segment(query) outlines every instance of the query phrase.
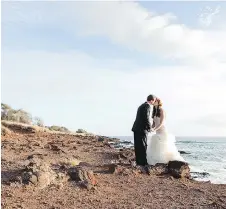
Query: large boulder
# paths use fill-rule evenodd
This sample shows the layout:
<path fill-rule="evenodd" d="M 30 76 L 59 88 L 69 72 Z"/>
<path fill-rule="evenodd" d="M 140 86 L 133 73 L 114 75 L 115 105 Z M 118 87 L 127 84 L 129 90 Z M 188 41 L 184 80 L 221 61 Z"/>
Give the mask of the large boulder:
<path fill-rule="evenodd" d="M 39 188 L 42 189 L 51 184 L 52 184 L 57 177 L 57 174 L 54 172 L 53 171 L 48 164 L 39 160 L 35 158 L 33 158 L 29 160 L 26 161 L 28 162 L 24 171 L 22 174 L 22 181 L 24 184 L 28 184 L 31 183 L 35 185 Z"/>
<path fill-rule="evenodd" d="M 176 178 L 191 178 L 190 171 L 190 169 L 188 163 L 180 161 L 170 161 L 168 164 L 168 170 L 169 174 Z"/>
<path fill-rule="evenodd" d="M 77 182 L 82 186 L 88 189 L 90 189 L 97 185 L 97 180 L 94 175 L 93 171 L 91 170 L 87 167 L 80 166 L 76 166 L 68 169 L 68 173 L 70 177 L 70 179 Z"/>

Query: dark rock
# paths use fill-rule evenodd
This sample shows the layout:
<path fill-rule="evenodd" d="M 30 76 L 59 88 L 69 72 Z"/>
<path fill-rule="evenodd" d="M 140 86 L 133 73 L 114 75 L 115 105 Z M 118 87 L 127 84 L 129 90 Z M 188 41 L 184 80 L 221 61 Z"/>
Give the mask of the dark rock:
<path fill-rule="evenodd" d="M 178 152 L 181 154 L 192 154 L 190 152 L 180 151 Z"/>
<path fill-rule="evenodd" d="M 124 144 L 133 144 L 129 141 L 122 141 L 119 143 Z"/>
<path fill-rule="evenodd" d="M 122 169 L 123 168 L 121 168 L 116 164 L 110 164 L 109 163 L 108 168 L 109 173 L 113 173 L 111 174 L 116 173 L 120 173 Z"/>
<path fill-rule="evenodd" d="M 108 169 L 107 172 L 113 174 L 117 174 L 128 175 L 133 172 L 129 169 L 127 167 L 129 164 L 127 166 L 123 164 L 111 163 L 113 164 L 107 164 L 103 166 Z"/>
<path fill-rule="evenodd" d="M 92 167 L 92 165 L 86 162 L 80 162 L 79 165 L 80 166 Z"/>
<path fill-rule="evenodd" d="M 68 153 L 68 151 L 59 145 L 52 144 L 51 143 L 49 148 L 54 151 L 66 153 Z"/>
<path fill-rule="evenodd" d="M 147 173 L 150 175 L 163 175 L 168 173 L 168 166 L 167 164 L 159 163 L 158 163 L 154 166 L 147 166 Z"/>
<path fill-rule="evenodd" d="M 59 146 L 58 145 L 50 144 L 50 149 L 54 151 L 60 151 L 61 150 Z"/>
<path fill-rule="evenodd" d="M 22 178 L 22 183 L 27 184 L 31 183 L 36 185 L 39 189 L 42 189 L 54 182 L 57 176 L 56 175 L 52 170 L 48 164 L 43 162 L 38 159 L 34 158 L 33 157 L 30 161 L 30 163 L 25 167 L 24 171 L 21 176 Z"/>
<path fill-rule="evenodd" d="M 120 139 L 114 138 L 108 138 L 110 137 L 106 138 L 109 140 L 107 141 L 114 142 L 120 142 Z"/>
<path fill-rule="evenodd" d="M 27 160 L 30 160 L 34 158 L 41 157 L 42 158 L 43 153 L 34 153 L 30 155 L 27 157 Z"/>
<path fill-rule="evenodd" d="M 197 178 L 202 178 L 200 179 L 205 178 L 210 176 L 210 174 L 206 172 L 190 172 L 192 176 L 192 178 L 196 179 Z"/>
<path fill-rule="evenodd" d="M 90 184 L 94 186 L 97 185 L 97 181 L 93 173 L 93 171 L 85 167 L 79 166 L 75 167 L 69 168 L 68 173 L 72 181 L 73 180 L 81 183 L 82 182 L 86 182 L 86 181 Z"/>
<path fill-rule="evenodd" d="M 29 184 L 30 180 L 31 179 L 33 174 L 31 173 L 33 172 L 28 172 L 26 171 L 22 173 L 22 183 L 27 184 Z"/>
<path fill-rule="evenodd" d="M 124 150 L 119 152 L 119 157 L 122 158 L 126 159 L 131 160 L 135 158 L 135 154 L 133 150 L 127 149 Z"/>
<path fill-rule="evenodd" d="M 105 140 L 103 137 L 99 137 L 97 140 L 97 141 L 102 142 L 106 141 Z"/>
<path fill-rule="evenodd" d="M 180 161 L 171 161 L 168 163 L 168 167 L 169 175 L 170 173 L 173 177 L 178 178 L 188 178 L 192 177 L 190 175 L 190 169 L 188 163 Z"/>
<path fill-rule="evenodd" d="M 122 145 L 120 143 L 116 143 L 112 145 L 114 146 L 113 147 L 117 149 L 122 148 Z"/>
<path fill-rule="evenodd" d="M 86 133 L 88 132 L 82 129 L 79 129 L 75 132 L 78 133 Z"/>
<path fill-rule="evenodd" d="M 107 137 L 105 136 L 96 136 L 97 140 L 98 141 L 102 142 L 100 141 L 104 142 L 102 141 L 111 142 L 116 142 L 114 143 L 119 142 L 120 142 L 120 139 Z"/>
<path fill-rule="evenodd" d="M 79 182 L 79 185 L 82 187 L 88 189 L 86 190 L 90 190 L 95 187 L 93 185 L 88 182 L 90 181 L 81 181 L 83 182 Z"/>

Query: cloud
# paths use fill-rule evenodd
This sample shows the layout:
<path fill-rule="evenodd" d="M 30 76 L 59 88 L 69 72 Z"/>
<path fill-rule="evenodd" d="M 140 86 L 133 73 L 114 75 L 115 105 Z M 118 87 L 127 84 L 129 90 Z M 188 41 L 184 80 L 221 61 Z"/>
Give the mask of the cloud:
<path fill-rule="evenodd" d="M 76 50 L 57 53 L 36 50 L 12 51 L 4 49 L 2 57 L 2 100 L 18 108 L 22 107 L 35 115 L 41 116 L 47 124 L 55 124 L 64 125 L 72 129 L 82 128 L 105 135 L 129 135 L 136 112 L 137 107 L 143 102 L 148 94 L 153 93 L 162 98 L 167 114 L 167 122 L 170 130 L 177 135 L 217 135 L 226 135 L 226 129 L 218 129 L 217 125 L 207 131 L 207 126 L 199 126 L 197 121 L 205 115 L 224 114 L 226 102 L 225 93 L 226 84 L 225 79 L 225 61 L 226 49 L 225 44 L 226 28 L 211 30 L 194 29 L 179 23 L 174 14 L 168 13 L 160 15 L 144 8 L 137 2 L 7 2 L 3 2 L 2 24 L 12 27 L 17 26 L 21 28 L 34 26 L 38 28 L 55 27 L 71 35 L 78 36 L 104 37 L 113 43 L 146 55 L 150 53 L 150 65 L 146 67 L 138 66 L 133 60 L 111 59 L 100 59 Z M 167 59 L 174 59 L 177 64 L 173 66 L 152 65 L 152 55 Z M 125 64 L 129 70 L 125 71 Z"/>
<path fill-rule="evenodd" d="M 214 9 L 208 6 L 204 7 L 199 15 L 199 21 L 200 25 L 204 27 L 208 27 L 212 24 L 215 17 L 215 16 L 219 14 L 220 10 L 220 8 L 222 7 L 218 6 L 215 8 Z"/>
<path fill-rule="evenodd" d="M 197 119 L 207 114 L 214 114 L 225 113 L 225 109 L 226 101 L 223 95 L 226 87 L 225 82 L 220 79 L 220 73 L 207 68 L 204 76 L 202 72 L 192 68 L 181 66 L 140 68 L 130 60 L 131 71 L 125 72 L 119 62 L 112 66 L 103 64 L 103 59 L 96 59 L 86 54 L 77 52 L 57 53 L 50 53 L 39 51 L 19 51 L 17 52 L 5 51 L 2 58 L 2 100 L 18 108 L 22 107 L 35 115 L 42 116 L 47 124 L 62 124 L 74 130 L 78 128 L 84 128 L 90 131 L 106 135 L 127 135 L 131 134 L 130 130 L 134 119 L 138 105 L 145 101 L 147 95 L 153 93 L 162 98 L 167 114 L 167 122 L 170 130 L 177 135 L 203 135 L 206 131 L 206 127 L 200 127 L 196 124 L 189 121 Z M 226 135 L 225 130 L 221 130 L 218 134 Z M 216 134 L 212 132 L 208 134 Z"/>
<path fill-rule="evenodd" d="M 203 136 L 208 136 L 208 135 L 216 137 L 217 136 L 224 136 L 226 135 L 221 133 L 225 133 L 226 122 L 225 117 L 226 119 L 226 112 L 221 112 L 221 113 L 203 114 L 203 116 L 201 116 L 195 119 L 191 120 L 191 124 L 192 123 L 194 127 L 195 125 L 197 130 L 203 130 Z"/>
<path fill-rule="evenodd" d="M 37 2 L 3 2 L 3 22 L 20 23 L 56 26 L 72 34 L 79 34 L 82 36 L 101 36 L 106 37 L 112 42 L 137 51 L 158 55 L 166 59 L 173 59 L 180 60 L 189 64 L 198 63 L 209 65 L 210 63 L 214 65 L 215 63 L 225 59 L 226 51 L 226 41 L 224 37 L 226 36 L 226 30 L 202 31 L 204 30 L 190 28 L 186 25 L 177 23 L 177 17 L 171 13 L 161 14 L 154 13 L 141 6 L 138 2 L 53 2 L 47 2 L 43 3 Z M 210 14 L 216 14 L 216 10 Z M 204 18 L 211 19 L 206 17 Z"/>
<path fill-rule="evenodd" d="M 217 114 L 211 114 L 205 115 L 201 117 L 196 120 L 196 123 L 198 123 L 203 126 L 210 128 L 215 127 L 222 129 L 223 127 L 225 130 L 226 124 L 226 113 L 219 113 Z"/>

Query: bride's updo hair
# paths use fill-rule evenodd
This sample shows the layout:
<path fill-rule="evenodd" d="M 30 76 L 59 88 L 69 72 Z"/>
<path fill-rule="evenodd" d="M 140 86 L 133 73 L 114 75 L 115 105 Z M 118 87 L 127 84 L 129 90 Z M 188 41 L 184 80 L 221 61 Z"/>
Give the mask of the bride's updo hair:
<path fill-rule="evenodd" d="M 154 116 L 159 117 L 161 116 L 161 113 L 160 108 L 163 104 L 161 100 L 157 98 L 156 101 L 156 105 L 154 105 L 152 116 L 152 118 L 156 117 Z"/>
<path fill-rule="evenodd" d="M 158 105 L 160 108 L 163 104 L 162 101 L 159 99 L 157 99 Z"/>

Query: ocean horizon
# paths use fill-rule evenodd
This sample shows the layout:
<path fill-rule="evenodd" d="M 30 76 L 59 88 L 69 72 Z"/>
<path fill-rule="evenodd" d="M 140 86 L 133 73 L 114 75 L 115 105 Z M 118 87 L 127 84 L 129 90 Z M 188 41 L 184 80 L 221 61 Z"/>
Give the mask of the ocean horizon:
<path fill-rule="evenodd" d="M 217 136 L 215 137 L 204 136 L 200 137 L 190 136 L 191 137 L 185 136 L 176 136 L 176 145 L 179 151 L 183 151 L 187 153 L 182 155 L 187 162 L 188 162 L 192 172 L 207 173 L 210 175 L 207 175 L 202 178 L 197 178 L 197 180 L 207 181 L 211 181 L 211 183 L 220 184 L 226 184 L 226 137 L 222 136 L 222 137 Z M 133 136 L 114 136 L 114 138 L 118 138 L 123 142 L 124 140 L 131 143 L 124 146 L 129 147 L 133 147 Z M 150 135 L 147 139 L 150 140 Z"/>

